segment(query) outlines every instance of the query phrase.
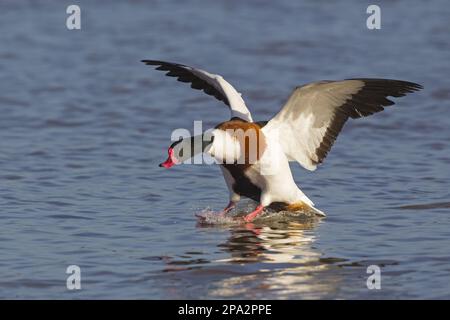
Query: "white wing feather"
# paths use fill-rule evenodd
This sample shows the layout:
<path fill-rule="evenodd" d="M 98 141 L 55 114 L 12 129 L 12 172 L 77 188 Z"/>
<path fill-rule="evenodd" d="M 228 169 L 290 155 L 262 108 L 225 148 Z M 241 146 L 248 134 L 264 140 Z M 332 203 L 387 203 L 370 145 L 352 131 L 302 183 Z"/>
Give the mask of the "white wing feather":
<path fill-rule="evenodd" d="M 278 141 L 289 160 L 298 162 L 308 170 L 315 170 L 318 164 L 323 161 L 348 118 L 357 118 L 370 115 L 383 110 L 385 106 L 395 104 L 386 96 L 400 97 L 408 93 L 416 91 L 422 88 L 419 84 L 404 81 L 384 79 L 351 79 L 339 81 L 325 81 L 312 83 L 295 89 L 279 113 L 272 118 L 262 130 L 267 135 L 278 135 Z"/>
<path fill-rule="evenodd" d="M 167 62 L 154 60 L 143 60 L 141 61 L 148 65 L 158 66 L 156 70 L 169 71 L 166 75 L 174 77 L 178 77 L 178 80 L 184 82 L 190 82 L 192 88 L 197 89 L 204 90 L 206 94 L 212 95 L 223 102 L 230 107 L 231 115 L 233 117 L 238 117 L 249 122 L 253 122 L 252 116 L 240 94 L 234 87 L 221 76 L 216 74 L 212 74 L 206 71 L 181 64 Z"/>

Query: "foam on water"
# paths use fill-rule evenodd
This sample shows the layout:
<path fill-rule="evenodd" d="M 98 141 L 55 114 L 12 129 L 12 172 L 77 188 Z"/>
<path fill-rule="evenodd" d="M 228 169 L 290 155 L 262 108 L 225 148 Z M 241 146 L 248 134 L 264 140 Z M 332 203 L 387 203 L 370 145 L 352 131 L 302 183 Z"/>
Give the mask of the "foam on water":
<path fill-rule="evenodd" d="M 221 212 L 212 210 L 210 208 L 206 208 L 201 210 L 194 215 L 197 217 L 199 223 L 203 225 L 231 225 L 242 224 L 246 222 L 241 218 L 252 211 L 245 210 L 247 211 L 239 210 L 238 212 L 232 211 L 226 215 Z M 256 218 L 253 222 L 262 222 L 283 220 L 302 219 L 314 219 L 319 217 L 312 211 L 280 211 L 264 210 L 262 214 Z"/>
<path fill-rule="evenodd" d="M 225 215 L 220 212 L 214 211 L 208 208 L 202 210 L 194 215 L 197 217 L 199 223 L 205 225 L 234 225 L 239 224 L 243 222 L 243 221 L 238 220 L 236 215 L 229 214 Z"/>

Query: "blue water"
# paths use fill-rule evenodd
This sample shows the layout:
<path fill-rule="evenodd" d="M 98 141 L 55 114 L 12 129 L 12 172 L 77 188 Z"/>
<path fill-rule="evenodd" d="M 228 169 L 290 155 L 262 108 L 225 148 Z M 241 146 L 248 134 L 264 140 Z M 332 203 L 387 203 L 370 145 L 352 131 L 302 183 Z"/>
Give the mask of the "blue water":
<path fill-rule="evenodd" d="M 81 8 L 82 30 L 68 31 L 65 25 L 67 3 L 59 1 L 8 1 L 0 1 L 0 298 L 84 298 L 203 299 L 207 298 L 344 299 L 450 298 L 450 169 L 450 53 L 449 28 L 450 8 L 447 1 L 381 1 L 382 30 L 366 29 L 367 2 L 267 1 L 76 1 Z M 194 120 L 202 120 L 206 129 L 230 117 L 227 109 L 219 102 L 139 63 L 140 59 L 160 59 L 194 65 L 222 75 L 241 91 L 256 120 L 266 120 L 276 113 L 295 86 L 316 80 L 358 77 L 386 77 L 422 83 L 426 90 L 396 100 L 397 105 L 375 116 L 348 122 L 324 164 L 315 172 L 308 172 L 293 162 L 292 169 L 301 188 L 328 216 L 324 220 L 298 217 L 261 220 L 253 225 L 199 226 L 194 214 L 206 209 L 219 210 L 227 204 L 228 193 L 218 166 L 180 166 L 165 171 L 156 165 L 165 159 L 173 128 L 192 129 Z M 70 264 L 81 267 L 81 290 L 66 289 L 66 269 Z M 381 267 L 381 290 L 369 290 L 366 285 L 368 265 Z"/>

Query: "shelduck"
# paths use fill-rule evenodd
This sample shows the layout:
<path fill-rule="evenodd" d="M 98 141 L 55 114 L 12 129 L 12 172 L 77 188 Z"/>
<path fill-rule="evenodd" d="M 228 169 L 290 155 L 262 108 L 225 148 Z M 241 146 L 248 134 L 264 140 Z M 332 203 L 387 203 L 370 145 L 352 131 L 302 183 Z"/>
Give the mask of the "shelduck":
<path fill-rule="evenodd" d="M 268 207 L 278 210 L 309 210 L 320 216 L 325 215 L 296 185 L 289 166 L 289 161 L 295 161 L 308 170 L 314 171 L 324 160 L 348 118 L 360 118 L 382 111 L 385 107 L 395 104 L 386 97 L 400 97 L 423 88 L 420 84 L 405 81 L 385 79 L 359 78 L 334 81 L 319 81 L 296 87 L 281 110 L 269 121 L 254 122 L 252 116 L 239 92 L 221 76 L 199 69 L 180 64 L 154 60 L 141 60 L 147 65 L 156 66 L 156 70 L 167 71 L 166 76 L 176 77 L 178 81 L 190 83 L 192 88 L 201 90 L 223 102 L 231 110 L 231 119 L 217 125 L 211 133 L 210 139 L 206 139 L 205 134 L 175 141 L 168 149 L 168 159 L 159 166 L 167 168 L 183 162 L 197 154 L 204 152 L 211 156 L 219 163 L 229 191 L 229 202 L 221 214 L 225 214 L 235 207 L 242 196 L 252 199 L 258 203 L 256 209 L 242 218 L 245 222 L 251 222 Z"/>

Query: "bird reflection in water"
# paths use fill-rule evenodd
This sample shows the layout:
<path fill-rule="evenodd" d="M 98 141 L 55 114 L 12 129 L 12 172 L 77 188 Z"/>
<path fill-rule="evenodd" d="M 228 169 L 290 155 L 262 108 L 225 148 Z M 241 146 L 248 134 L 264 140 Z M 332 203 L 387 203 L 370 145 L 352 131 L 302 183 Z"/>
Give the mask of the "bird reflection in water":
<path fill-rule="evenodd" d="M 285 215 L 278 214 L 260 219 L 254 223 L 216 226 L 198 224 L 198 228 L 206 228 L 216 233 L 220 229 L 228 229 L 230 234 L 225 242 L 218 244 L 221 252 L 227 255 L 222 258 L 181 266 L 179 262 L 167 261 L 170 271 L 189 272 L 182 277 L 189 280 L 190 284 L 197 286 L 198 295 L 210 298 L 225 298 L 244 297 L 249 299 L 266 298 L 322 298 L 333 296 L 339 286 L 340 280 L 339 272 L 333 272 L 338 267 L 334 264 L 344 260 L 329 258 L 323 258 L 323 254 L 313 246 L 316 239 L 315 230 L 321 222 L 320 218 L 304 217 L 290 213 Z"/>
<path fill-rule="evenodd" d="M 297 294 L 299 298 L 316 298 L 323 297 L 334 292 L 338 286 L 339 280 L 335 273 L 326 272 L 330 269 L 330 259 L 322 259 L 323 254 L 313 246 L 316 239 L 314 230 L 320 223 L 320 219 L 312 217 L 303 217 L 288 215 L 281 219 L 277 213 L 276 217 L 264 219 L 259 224 L 248 224 L 230 229 L 231 234 L 227 241 L 219 246 L 231 256 L 216 262 L 236 264 L 243 266 L 247 273 L 225 278 L 216 283 L 210 294 L 219 297 L 232 297 L 238 294 L 243 294 L 249 298 L 254 298 L 271 296 L 275 298 L 292 297 Z"/>

